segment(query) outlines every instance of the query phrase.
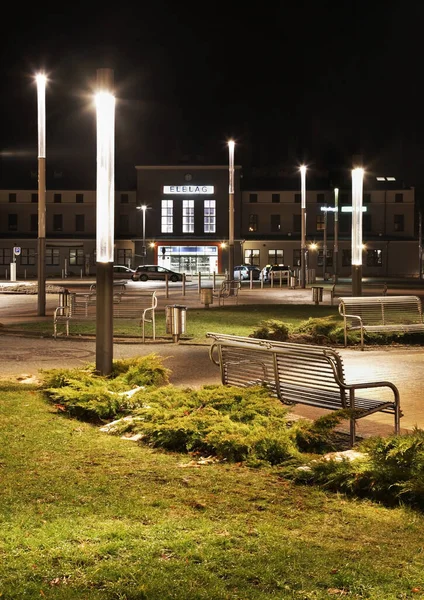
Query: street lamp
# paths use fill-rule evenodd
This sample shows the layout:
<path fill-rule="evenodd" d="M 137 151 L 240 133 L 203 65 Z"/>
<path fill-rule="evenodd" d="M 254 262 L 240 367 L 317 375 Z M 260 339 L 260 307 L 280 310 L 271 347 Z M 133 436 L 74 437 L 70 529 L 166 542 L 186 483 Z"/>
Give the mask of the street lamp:
<path fill-rule="evenodd" d="M 234 277 L 234 154 L 235 142 L 231 140 L 228 141 L 229 155 L 229 261 L 228 280 L 232 280 Z"/>
<path fill-rule="evenodd" d="M 362 296 L 362 253 L 363 249 L 362 238 L 362 218 L 363 186 L 364 168 L 357 167 L 352 170 L 352 244 L 351 253 L 352 275 L 352 296 Z"/>
<path fill-rule="evenodd" d="M 46 168 L 45 164 L 46 158 L 46 140 L 45 127 L 46 117 L 45 102 L 46 76 L 41 73 L 36 76 L 37 92 L 38 122 L 38 259 L 38 316 L 45 316 L 46 299 L 45 284 L 46 279 L 45 274 L 46 229 Z"/>
<path fill-rule="evenodd" d="M 302 165 L 300 168 L 301 178 L 301 287 L 304 288 L 306 287 L 306 166 Z"/>
<path fill-rule="evenodd" d="M 146 220 L 146 211 L 147 207 L 146 205 L 142 205 L 136 208 L 139 210 L 142 210 L 143 217 L 142 220 L 142 252 L 143 266 L 145 263 L 145 259 L 147 251 L 146 246 L 145 232 Z"/>
<path fill-rule="evenodd" d="M 115 190 L 114 163 L 115 98 L 112 92 L 113 82 L 113 69 L 97 69 L 97 78 L 96 110 L 97 116 L 97 186 L 96 209 L 96 352 L 96 371 L 103 375 L 110 375 L 112 371 L 113 355 L 113 273 L 114 251 L 114 196 Z"/>
<path fill-rule="evenodd" d="M 338 203 L 339 189 L 335 188 L 334 192 L 335 196 L 334 217 L 334 246 L 333 250 L 334 270 L 334 283 L 338 283 Z"/>

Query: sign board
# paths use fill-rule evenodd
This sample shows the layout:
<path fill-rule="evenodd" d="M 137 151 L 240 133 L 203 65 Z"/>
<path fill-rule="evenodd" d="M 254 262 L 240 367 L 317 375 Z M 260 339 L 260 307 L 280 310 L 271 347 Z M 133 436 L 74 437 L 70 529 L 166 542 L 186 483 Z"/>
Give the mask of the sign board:
<path fill-rule="evenodd" d="M 21 247 L 14 247 L 13 250 L 15 256 L 19 256 L 21 253 Z"/>
<path fill-rule="evenodd" d="M 208 185 L 173 185 L 171 186 L 163 186 L 163 193 L 166 194 L 214 194 L 214 186 Z"/>

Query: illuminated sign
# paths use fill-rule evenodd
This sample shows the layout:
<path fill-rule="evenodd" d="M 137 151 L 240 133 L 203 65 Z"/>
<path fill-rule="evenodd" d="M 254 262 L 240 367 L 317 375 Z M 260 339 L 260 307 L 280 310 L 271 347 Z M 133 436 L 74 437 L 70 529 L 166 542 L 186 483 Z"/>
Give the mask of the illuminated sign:
<path fill-rule="evenodd" d="M 195 185 L 181 185 L 183 186 L 176 185 L 171 186 L 163 186 L 163 193 L 166 194 L 214 194 L 214 186 L 202 185 L 199 186 Z"/>
<path fill-rule="evenodd" d="M 343 206 L 341 209 L 342 212 L 353 212 L 352 206 Z M 366 206 L 362 206 L 362 212 L 367 212 L 367 208 Z"/>

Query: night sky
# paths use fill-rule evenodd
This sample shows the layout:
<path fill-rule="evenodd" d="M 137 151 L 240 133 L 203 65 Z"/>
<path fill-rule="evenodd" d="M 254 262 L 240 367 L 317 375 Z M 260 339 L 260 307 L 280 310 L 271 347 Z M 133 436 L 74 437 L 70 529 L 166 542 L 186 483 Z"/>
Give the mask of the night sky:
<path fill-rule="evenodd" d="M 352 165 L 352 154 L 362 154 L 366 168 L 395 175 L 418 188 L 424 184 L 423 154 L 424 144 L 421 41 L 424 6 L 414 2 L 339 2 L 266 2 L 261 4 L 169 2 L 133 3 L 120 2 L 109 8 L 93 3 L 61 7 L 57 4 L 33 5 L 32 13 L 17 6 L 2 27 L 1 156 L 36 156 L 37 136 L 36 90 L 32 75 L 43 68 L 48 75 L 47 104 L 47 160 L 77 161 L 87 169 L 95 163 L 95 115 L 92 103 L 97 68 L 108 67 L 114 69 L 116 96 L 116 171 L 133 175 L 135 164 L 173 164 L 183 161 L 225 165 L 227 158 L 226 141 L 231 137 L 236 140 L 236 163 L 248 167 L 296 166 L 304 161 L 316 170 Z"/>

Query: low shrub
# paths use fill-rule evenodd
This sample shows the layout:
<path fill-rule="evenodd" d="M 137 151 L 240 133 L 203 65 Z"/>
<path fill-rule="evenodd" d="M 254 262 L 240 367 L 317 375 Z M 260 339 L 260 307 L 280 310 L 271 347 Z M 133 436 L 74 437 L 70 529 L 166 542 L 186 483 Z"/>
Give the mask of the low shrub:
<path fill-rule="evenodd" d="M 288 341 L 292 328 L 288 325 L 280 321 L 271 319 L 262 321 L 249 337 L 268 340 L 281 341 Z"/>

